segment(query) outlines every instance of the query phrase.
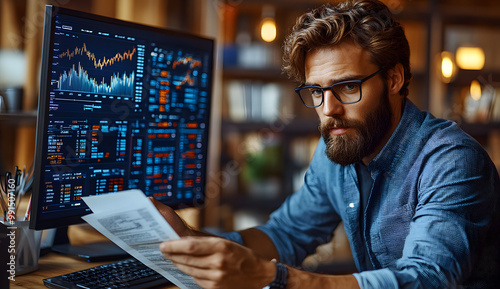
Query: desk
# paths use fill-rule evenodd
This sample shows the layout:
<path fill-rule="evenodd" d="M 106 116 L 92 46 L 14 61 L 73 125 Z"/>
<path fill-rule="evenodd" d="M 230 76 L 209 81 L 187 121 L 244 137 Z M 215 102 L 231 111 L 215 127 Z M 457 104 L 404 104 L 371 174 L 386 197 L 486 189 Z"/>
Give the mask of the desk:
<path fill-rule="evenodd" d="M 101 265 L 109 262 L 95 262 L 89 263 L 54 253 L 49 253 L 48 255 L 44 256 L 39 259 L 39 267 L 36 271 L 20 276 L 16 276 L 15 281 L 10 281 L 10 288 L 19 289 L 26 289 L 24 288 L 32 289 L 47 288 L 43 283 L 43 279 L 69 273 Z M 165 286 L 161 287 L 156 287 L 154 288 L 170 289 L 179 288 L 175 286 Z"/>

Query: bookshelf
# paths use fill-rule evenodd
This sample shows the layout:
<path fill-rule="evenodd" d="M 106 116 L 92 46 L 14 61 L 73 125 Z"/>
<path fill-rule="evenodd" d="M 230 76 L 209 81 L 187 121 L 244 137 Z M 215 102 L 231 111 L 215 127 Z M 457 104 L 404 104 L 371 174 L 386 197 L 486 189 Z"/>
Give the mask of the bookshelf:
<path fill-rule="evenodd" d="M 285 27 L 291 27 L 294 20 L 290 15 L 297 15 L 306 10 L 304 3 L 293 5 L 284 5 L 278 1 L 267 3 L 280 8 L 274 12 L 279 33 L 276 40 L 271 43 L 265 43 L 257 33 L 258 24 L 261 17 L 261 11 L 265 3 L 257 1 L 246 1 L 233 6 L 229 5 L 225 6 L 225 26 L 223 55 L 222 82 L 221 164 L 222 175 L 229 176 L 231 180 L 221 186 L 221 205 L 233 213 L 229 217 L 237 216 L 242 211 L 256 216 L 260 223 L 264 222 L 270 213 L 276 209 L 286 197 L 295 191 L 309 162 L 309 154 L 319 138 L 318 121 L 315 112 L 304 107 L 294 91 L 295 84 L 281 73 L 281 54 L 280 47 L 285 35 Z M 296 151 L 307 152 L 306 162 L 302 156 L 295 156 Z M 224 222 L 237 225 L 238 221 L 229 220 Z M 225 228 L 229 230 L 243 228 L 235 226 Z M 227 30 L 232 30 L 232 34 L 228 35 Z"/>
<path fill-rule="evenodd" d="M 270 213 L 280 206 L 283 200 L 298 188 L 303 173 L 309 162 L 311 151 L 319 139 L 318 122 L 315 112 L 304 107 L 294 92 L 295 85 L 281 71 L 281 45 L 286 34 L 286 29 L 290 28 L 298 15 L 317 4 L 303 1 L 296 1 L 292 4 L 278 1 L 249 1 L 234 3 L 229 2 L 224 6 L 223 31 L 221 40 L 223 48 L 221 130 L 221 176 L 226 182 L 221 181 L 221 207 L 228 211 L 228 220 L 222 220 L 223 226 L 225 230 L 242 229 L 238 216 L 250 216 L 258 221 L 252 225 L 257 225 L 266 221 Z M 272 5 L 275 9 L 274 15 L 278 33 L 276 39 L 269 44 L 261 40 L 258 29 L 265 5 Z"/>
<path fill-rule="evenodd" d="M 499 170 L 500 166 L 500 60 L 497 56 L 497 48 L 500 44 L 500 6 L 498 2 L 486 1 L 480 3 L 471 1 L 463 1 L 458 5 L 447 5 L 443 2 L 438 8 L 440 19 L 438 27 L 440 36 L 439 43 L 441 50 L 450 52 L 456 56 L 457 47 L 464 46 L 480 47 L 484 52 L 485 63 L 483 68 L 479 70 L 462 69 L 458 68 L 448 83 L 440 83 L 442 93 L 440 94 L 442 106 L 435 114 L 438 116 L 456 121 L 465 131 L 476 139 L 487 150 Z M 480 94 L 473 97 L 471 87 L 474 80 L 480 87 Z"/>

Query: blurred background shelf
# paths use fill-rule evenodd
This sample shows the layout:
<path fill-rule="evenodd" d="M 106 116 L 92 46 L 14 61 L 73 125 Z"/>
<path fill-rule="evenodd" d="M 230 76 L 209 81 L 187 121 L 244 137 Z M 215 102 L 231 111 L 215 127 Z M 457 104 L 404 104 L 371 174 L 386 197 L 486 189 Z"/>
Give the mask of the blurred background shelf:
<path fill-rule="evenodd" d="M 0 113 L 0 123 L 8 125 L 36 125 L 37 117 L 37 112 L 33 110 L 34 111 L 11 112 L 13 113 Z"/>
<path fill-rule="evenodd" d="M 223 75 L 224 79 L 250 79 L 264 81 L 288 81 L 285 75 L 281 74 L 281 70 L 279 67 L 265 68 L 243 68 L 235 66 L 226 66 L 223 70 Z"/>
<path fill-rule="evenodd" d="M 500 131 L 500 122 L 492 122 L 488 123 L 460 123 L 460 127 L 467 133 L 475 138 L 479 141 L 484 144 L 484 143 L 490 136 L 493 131 Z"/>
<path fill-rule="evenodd" d="M 262 130 L 270 130 L 279 131 L 286 134 L 297 135 L 302 135 L 311 133 L 318 129 L 318 120 L 309 118 L 294 118 L 289 121 L 276 121 L 271 123 L 262 121 L 251 121 L 237 122 L 229 120 L 223 120 L 221 125 L 222 131 L 227 133 L 232 132 L 236 132 L 243 133 Z"/>

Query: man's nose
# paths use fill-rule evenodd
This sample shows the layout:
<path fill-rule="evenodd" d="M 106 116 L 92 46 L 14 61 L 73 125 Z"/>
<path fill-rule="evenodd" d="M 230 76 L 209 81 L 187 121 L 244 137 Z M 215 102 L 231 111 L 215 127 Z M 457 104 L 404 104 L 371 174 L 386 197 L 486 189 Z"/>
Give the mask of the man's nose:
<path fill-rule="evenodd" d="M 334 95 L 331 90 L 325 90 L 324 93 L 324 98 L 322 107 L 322 111 L 325 116 L 343 115 L 344 111 L 344 104 L 339 101 Z"/>

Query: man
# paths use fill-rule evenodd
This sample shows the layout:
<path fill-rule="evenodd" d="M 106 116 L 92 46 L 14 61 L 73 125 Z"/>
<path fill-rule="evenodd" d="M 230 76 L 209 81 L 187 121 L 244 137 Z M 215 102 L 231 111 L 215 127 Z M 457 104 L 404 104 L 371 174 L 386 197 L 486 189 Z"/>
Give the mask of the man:
<path fill-rule="evenodd" d="M 160 249 L 166 258 L 170 259 L 182 270 L 193 277 L 204 288 L 366 288 L 491 288 L 498 285 L 498 239 L 500 226 L 498 200 L 500 185 L 498 174 L 487 154 L 480 145 L 451 122 L 434 118 L 429 113 L 420 111 L 406 98 L 411 75 L 409 64 L 409 47 L 402 28 L 393 18 L 386 6 L 375 0 L 347 1 L 336 6 L 326 5 L 300 17 L 284 46 L 285 71 L 302 84 L 296 90 L 305 105 L 315 109 L 321 121 L 320 128 L 322 136 L 305 178 L 305 185 L 286 200 L 265 225 L 225 235 L 226 239 L 206 236 L 185 226 L 172 210 L 155 202 L 160 211 L 179 234 L 186 237 L 180 240 L 161 243 Z M 329 240 L 333 231 L 342 220 L 359 273 L 341 276 L 315 274 L 294 268 L 320 244 Z"/>

